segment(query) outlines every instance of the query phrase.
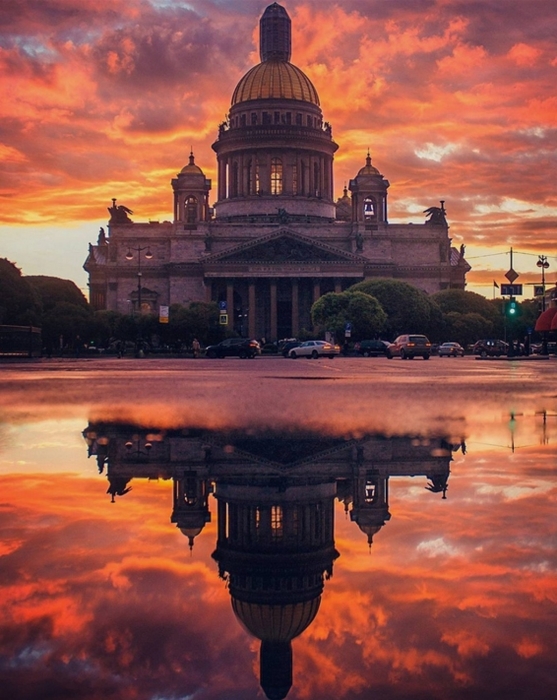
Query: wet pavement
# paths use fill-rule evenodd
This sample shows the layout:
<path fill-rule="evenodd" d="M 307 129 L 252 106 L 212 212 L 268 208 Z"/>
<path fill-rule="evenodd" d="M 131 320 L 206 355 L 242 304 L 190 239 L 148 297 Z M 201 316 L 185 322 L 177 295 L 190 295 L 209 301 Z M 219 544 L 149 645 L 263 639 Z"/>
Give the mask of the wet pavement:
<path fill-rule="evenodd" d="M 264 357 L 253 360 L 87 359 L 0 364 L 0 480 L 2 487 L 0 682 L 14 700 L 119 698 L 126 699 L 368 698 L 549 699 L 557 695 L 557 654 L 553 645 L 557 614 L 556 538 L 557 462 L 557 360 L 488 362 L 469 357 L 406 361 L 379 358 L 291 359 Z"/>

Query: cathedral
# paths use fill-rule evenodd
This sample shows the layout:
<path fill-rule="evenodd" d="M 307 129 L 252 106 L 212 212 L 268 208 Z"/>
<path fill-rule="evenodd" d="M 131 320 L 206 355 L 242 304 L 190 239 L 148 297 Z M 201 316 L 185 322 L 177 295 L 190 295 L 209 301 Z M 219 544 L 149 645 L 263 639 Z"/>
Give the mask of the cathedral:
<path fill-rule="evenodd" d="M 427 208 L 423 224 L 391 224 L 388 220 L 388 181 L 373 164 L 369 151 L 362 166 L 338 200 L 334 197 L 333 161 L 338 145 L 334 142 L 331 124 L 324 120 L 317 91 L 307 76 L 291 62 L 291 19 L 283 7 L 275 2 L 267 7 L 260 20 L 260 62 L 243 76 L 233 92 L 226 121 L 220 124 L 213 147 L 217 160 L 216 198 L 212 184 L 190 152 L 189 161 L 171 181 L 173 193 L 172 221 L 132 222 L 133 211 L 113 199 L 107 233 L 102 228 L 96 245 L 91 245 L 84 267 L 89 275 L 90 303 L 95 310 L 107 309 L 125 313 L 160 313 L 163 307 L 200 301 L 219 303 L 221 318 L 230 333 L 273 341 L 311 330 L 311 306 L 323 293 L 343 291 L 357 282 L 376 277 L 396 278 L 429 293 L 451 288 L 464 289 L 469 266 L 464 257 L 464 247 L 452 247 L 444 204 Z"/>

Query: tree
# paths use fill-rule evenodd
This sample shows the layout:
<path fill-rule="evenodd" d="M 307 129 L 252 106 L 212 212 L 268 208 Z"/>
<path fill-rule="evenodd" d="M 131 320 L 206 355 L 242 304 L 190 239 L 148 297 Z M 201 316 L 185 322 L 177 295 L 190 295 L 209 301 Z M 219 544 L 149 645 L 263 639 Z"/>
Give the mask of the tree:
<path fill-rule="evenodd" d="M 435 293 L 431 297 L 439 306 L 444 314 L 451 312 L 456 312 L 460 314 L 477 314 L 494 324 L 499 313 L 491 301 L 476 293 L 458 289 L 448 289 Z"/>
<path fill-rule="evenodd" d="M 394 338 L 401 333 L 423 333 L 431 335 L 431 339 L 437 339 L 442 327 L 442 314 L 440 308 L 426 293 L 407 283 L 388 278 L 374 278 L 356 284 L 349 288 L 349 292 L 360 291 L 375 297 L 387 315 L 387 319 L 385 329 L 388 336 Z"/>
<path fill-rule="evenodd" d="M 17 325 L 39 325 L 42 308 L 39 294 L 22 274 L 15 264 L 4 258 L 0 258 L 0 324 Z"/>
<path fill-rule="evenodd" d="M 474 343 L 479 339 L 492 337 L 493 333 L 493 323 L 482 315 L 478 313 L 460 313 L 453 311 L 445 313 L 446 339 L 458 342 L 464 347 Z"/>
<path fill-rule="evenodd" d="M 351 339 L 358 340 L 365 338 L 373 338 L 383 330 L 387 317 L 378 300 L 373 296 L 357 291 L 347 291 L 340 293 L 329 293 L 324 295 L 314 303 L 311 310 L 312 320 L 320 332 L 331 331 L 337 339 L 344 337 L 346 323 L 350 323 L 352 327 Z"/>
<path fill-rule="evenodd" d="M 61 347 L 78 351 L 88 342 L 93 315 L 88 308 L 62 301 L 57 303 L 47 312 L 42 316 L 42 332 L 43 342 L 49 352 L 54 348 Z"/>
<path fill-rule="evenodd" d="M 37 292 L 41 299 L 44 312 L 48 312 L 58 303 L 64 302 L 87 309 L 89 305 L 85 297 L 81 291 L 73 281 L 49 276 L 26 276 L 25 278 Z"/>

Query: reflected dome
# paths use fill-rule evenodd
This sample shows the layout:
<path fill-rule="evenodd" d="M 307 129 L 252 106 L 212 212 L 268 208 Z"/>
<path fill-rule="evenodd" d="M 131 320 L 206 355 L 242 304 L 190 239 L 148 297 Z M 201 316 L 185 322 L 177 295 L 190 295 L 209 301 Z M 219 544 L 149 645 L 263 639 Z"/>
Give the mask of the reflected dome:
<path fill-rule="evenodd" d="M 319 596 L 311 600 L 289 604 L 276 605 L 268 604 L 251 603 L 232 598 L 232 606 L 235 614 L 253 636 L 264 641 L 274 642 L 289 641 L 298 636 L 311 624 L 318 612 L 321 598 Z"/>

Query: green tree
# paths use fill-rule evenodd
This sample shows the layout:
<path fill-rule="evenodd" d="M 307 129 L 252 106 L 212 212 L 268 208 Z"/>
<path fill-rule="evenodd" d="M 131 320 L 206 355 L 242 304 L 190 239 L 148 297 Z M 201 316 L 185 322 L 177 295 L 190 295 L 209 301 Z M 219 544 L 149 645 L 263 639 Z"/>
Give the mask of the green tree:
<path fill-rule="evenodd" d="M 352 326 L 351 340 L 359 340 L 365 338 L 374 337 L 383 330 L 387 317 L 378 300 L 373 296 L 357 291 L 346 291 L 339 293 L 327 293 L 315 302 L 311 310 L 312 319 L 313 323 L 322 334 L 326 330 L 333 332 L 337 339 L 344 338 L 345 326 L 348 321 Z"/>
<path fill-rule="evenodd" d="M 59 347 L 74 351 L 80 351 L 88 342 L 93 315 L 88 308 L 63 301 L 57 303 L 42 316 L 42 330 L 43 342 L 49 352 Z"/>
<path fill-rule="evenodd" d="M 486 298 L 476 293 L 458 289 L 448 289 L 436 293 L 430 296 L 439 306 L 444 314 L 451 312 L 456 312 L 460 314 L 478 314 L 493 324 L 497 321 L 498 312 L 497 308 Z"/>
<path fill-rule="evenodd" d="M 42 309 L 41 300 L 39 294 L 22 274 L 15 264 L 4 258 L 0 258 L 0 324 L 15 325 L 40 325 L 40 320 Z"/>
<path fill-rule="evenodd" d="M 65 302 L 77 306 L 88 309 L 89 305 L 85 297 L 81 291 L 73 281 L 49 276 L 26 276 L 25 278 L 37 292 L 42 302 L 43 311 L 48 312 L 58 303 Z"/>
<path fill-rule="evenodd" d="M 493 336 L 493 322 L 478 313 L 460 313 L 453 311 L 449 311 L 445 316 L 445 339 L 458 342 L 464 347 L 471 344 L 482 338 L 488 338 Z"/>
<path fill-rule="evenodd" d="M 409 284 L 395 279 L 385 278 L 374 278 L 357 283 L 347 290 L 352 292 L 357 291 L 363 292 L 376 298 L 387 315 L 385 330 L 387 335 L 391 338 L 403 333 L 424 333 L 430 335 L 432 340 L 436 340 L 442 330 L 442 313 L 438 305 L 424 292 Z"/>

